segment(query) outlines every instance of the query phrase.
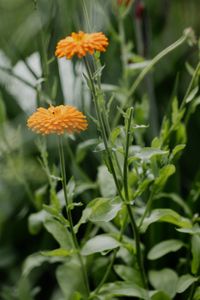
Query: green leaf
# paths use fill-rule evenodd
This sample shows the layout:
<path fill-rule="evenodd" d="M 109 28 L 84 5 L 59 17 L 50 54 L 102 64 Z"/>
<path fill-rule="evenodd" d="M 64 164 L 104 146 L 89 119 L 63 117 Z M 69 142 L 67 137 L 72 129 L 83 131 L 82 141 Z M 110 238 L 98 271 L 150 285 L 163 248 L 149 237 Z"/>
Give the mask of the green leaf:
<path fill-rule="evenodd" d="M 42 255 L 40 254 L 42 253 L 35 253 L 29 256 L 28 256 L 24 262 L 22 269 L 22 275 L 24 276 L 28 276 L 32 270 L 36 268 L 41 266 L 42 264 L 46 262 L 50 263 L 54 263 L 62 261 L 61 258 L 55 257 L 46 257 Z"/>
<path fill-rule="evenodd" d="M 180 277 L 179 278 L 177 285 L 177 293 L 182 293 L 186 290 L 195 282 L 199 279 L 189 274 L 185 274 Z"/>
<path fill-rule="evenodd" d="M 97 179 L 99 186 L 101 194 L 104 197 L 112 197 L 116 195 L 116 187 L 112 176 L 105 165 L 103 165 L 98 168 L 98 172 Z"/>
<path fill-rule="evenodd" d="M 87 140 L 81 143 L 79 143 L 76 149 L 76 159 L 77 163 L 79 163 L 83 161 L 89 149 L 91 149 L 91 147 L 97 144 L 98 140 L 96 139 L 90 139 L 88 140 Z"/>
<path fill-rule="evenodd" d="M 77 232 L 81 224 L 85 223 L 88 219 L 92 222 L 108 222 L 114 218 L 120 210 L 122 206 L 121 200 L 117 197 L 113 198 L 115 199 L 103 198 L 97 198 L 91 201 L 83 211 L 82 216 L 78 223 L 74 228 L 76 232 Z"/>
<path fill-rule="evenodd" d="M 76 251 L 72 249 L 73 250 L 68 250 L 61 248 L 57 248 L 59 249 L 56 249 L 48 251 L 41 251 L 41 253 L 43 256 L 52 257 L 65 257 L 72 256 L 75 252 L 76 254 Z"/>
<path fill-rule="evenodd" d="M 156 291 L 156 293 L 155 291 L 151 297 L 151 300 L 171 300 L 171 298 L 165 293 L 161 291 Z"/>
<path fill-rule="evenodd" d="M 56 271 L 56 277 L 65 299 L 73 299 L 73 297 L 76 292 L 80 292 L 81 294 L 85 294 L 85 291 L 84 280 L 83 280 L 81 268 L 79 264 L 76 260 L 70 260 L 70 261 L 58 267 Z"/>
<path fill-rule="evenodd" d="M 191 244 L 192 260 L 191 267 L 191 271 L 193 274 L 197 274 L 200 266 L 200 237 L 197 235 L 193 235 L 192 237 Z"/>
<path fill-rule="evenodd" d="M 188 103 L 192 101 L 195 97 L 198 92 L 199 88 L 197 85 L 190 93 L 185 100 L 186 103 Z"/>
<path fill-rule="evenodd" d="M 148 147 L 145 148 L 141 148 L 143 149 L 141 150 L 135 154 L 135 158 L 136 157 L 144 161 L 149 160 L 153 157 L 155 156 L 166 155 L 170 152 L 166 151 L 156 148 Z"/>
<path fill-rule="evenodd" d="M 189 234 L 194 235 L 199 235 L 200 233 L 200 228 L 198 224 L 196 224 L 191 228 L 177 228 L 176 230 L 180 232 Z"/>
<path fill-rule="evenodd" d="M 184 246 L 184 243 L 181 241 L 173 239 L 169 240 L 167 240 L 159 243 L 152 248 L 149 252 L 147 256 L 149 260 L 154 260 L 162 257 L 167 254 L 171 252 L 175 252 L 179 250 L 180 248 Z"/>
<path fill-rule="evenodd" d="M 149 225 L 155 222 L 165 222 L 170 223 L 176 225 L 180 227 L 187 228 L 192 228 L 192 225 L 190 220 L 181 216 L 177 213 L 174 211 L 170 209 L 155 209 L 154 211 L 153 209 L 149 217 L 145 218 L 141 227 L 141 231 L 144 232 L 146 231 Z"/>
<path fill-rule="evenodd" d="M 174 149 L 172 151 L 172 155 L 174 158 L 176 154 L 183 150 L 186 146 L 186 144 L 179 144 L 181 145 L 176 145 Z"/>
<path fill-rule="evenodd" d="M 105 295 L 110 297 L 107 299 L 113 299 L 114 296 L 117 296 L 136 297 L 140 299 L 147 299 L 148 293 L 147 291 L 142 288 L 131 282 L 127 282 L 117 281 L 119 282 L 108 283 L 103 285 L 99 292 L 100 295 Z"/>
<path fill-rule="evenodd" d="M 172 298 L 174 297 L 176 293 L 176 289 L 178 280 L 178 277 L 176 273 L 171 269 L 166 268 L 158 271 L 153 270 L 149 272 L 149 278 L 150 282 L 152 285 L 156 290 L 159 290 L 164 292 Z"/>
<path fill-rule="evenodd" d="M 200 287 L 197 287 L 197 288 L 194 294 L 193 300 L 200 300 Z"/>
<path fill-rule="evenodd" d="M 41 229 L 45 220 L 49 215 L 46 211 L 42 210 L 36 213 L 31 214 L 28 219 L 28 228 L 30 233 L 34 235 L 38 234 L 38 233 Z"/>
<path fill-rule="evenodd" d="M 68 249 L 70 249 L 70 251 L 73 247 L 72 239 L 71 235 L 65 226 L 56 220 L 52 218 L 47 220 L 44 223 L 44 225 L 46 229 L 54 238 L 59 244 L 61 248 Z"/>
<path fill-rule="evenodd" d="M 22 277 L 21 277 L 18 283 L 17 290 L 17 298 L 21 300 L 32 300 L 34 299 L 32 295 L 31 286 L 30 282 L 29 282 L 28 278 Z"/>
<path fill-rule="evenodd" d="M 160 170 L 159 175 L 155 180 L 154 184 L 153 189 L 152 188 L 154 194 L 158 193 L 159 192 L 160 192 L 168 179 L 171 175 L 175 173 L 175 169 L 176 170 L 174 165 L 170 164 L 165 166 Z"/>
<path fill-rule="evenodd" d="M 168 198 L 173 201 L 181 207 L 187 215 L 191 216 L 192 213 L 190 208 L 184 200 L 178 195 L 174 193 L 159 193 L 156 197 L 156 199 L 164 198 Z"/>
<path fill-rule="evenodd" d="M 143 285 L 139 271 L 133 268 L 134 267 L 129 267 L 125 265 L 114 265 L 114 269 L 118 276 L 122 277 L 120 278 L 127 282 L 132 282 L 141 287 L 143 286 Z"/>
<path fill-rule="evenodd" d="M 110 135 L 110 141 L 113 145 L 114 144 L 117 138 L 121 132 L 121 128 L 119 127 L 115 127 L 112 131 Z"/>
<path fill-rule="evenodd" d="M 102 235 L 98 235 L 91 239 L 86 242 L 81 251 L 82 255 L 86 256 L 89 255 L 96 253 L 102 252 L 114 249 L 120 246 L 120 244 L 117 240 L 110 236 L 106 234 L 100 234 Z"/>

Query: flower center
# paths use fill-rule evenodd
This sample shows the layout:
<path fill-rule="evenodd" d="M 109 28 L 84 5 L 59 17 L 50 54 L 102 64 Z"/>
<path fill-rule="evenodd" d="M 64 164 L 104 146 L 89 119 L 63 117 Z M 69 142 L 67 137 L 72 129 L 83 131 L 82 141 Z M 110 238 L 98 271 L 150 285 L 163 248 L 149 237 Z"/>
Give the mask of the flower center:
<path fill-rule="evenodd" d="M 74 41 L 78 42 L 82 42 L 85 38 L 85 33 L 80 31 L 77 33 L 72 33 L 72 37 L 74 40 Z"/>

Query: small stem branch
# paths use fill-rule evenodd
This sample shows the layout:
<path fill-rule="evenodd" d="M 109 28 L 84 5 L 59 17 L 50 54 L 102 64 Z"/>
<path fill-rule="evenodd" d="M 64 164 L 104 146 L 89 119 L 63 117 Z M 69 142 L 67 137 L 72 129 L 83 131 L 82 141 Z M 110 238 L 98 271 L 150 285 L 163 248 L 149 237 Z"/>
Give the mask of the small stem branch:
<path fill-rule="evenodd" d="M 67 192 L 67 185 L 65 167 L 65 161 L 63 147 L 63 143 L 62 138 L 63 137 L 59 136 L 59 142 L 58 140 L 59 148 L 59 153 L 61 169 L 62 182 L 64 193 L 65 200 L 66 206 L 66 210 L 67 216 L 69 223 L 70 229 L 72 236 L 73 241 L 75 249 L 77 250 L 77 254 L 79 259 L 82 271 L 83 277 L 84 282 L 87 290 L 88 296 L 90 292 L 87 274 L 83 260 L 83 259 L 80 253 L 80 249 L 79 246 L 73 226 L 73 222 L 72 218 L 71 211 L 69 208 L 69 204 Z"/>
<path fill-rule="evenodd" d="M 166 48 L 162 51 L 150 61 L 150 62 L 143 70 L 139 75 L 131 87 L 128 95 L 129 97 L 133 94 L 144 78 L 151 70 L 155 64 L 157 64 L 161 59 L 174 50 L 178 47 L 182 45 L 187 39 L 187 37 L 185 36 L 183 36 L 175 42 L 173 44 Z"/>

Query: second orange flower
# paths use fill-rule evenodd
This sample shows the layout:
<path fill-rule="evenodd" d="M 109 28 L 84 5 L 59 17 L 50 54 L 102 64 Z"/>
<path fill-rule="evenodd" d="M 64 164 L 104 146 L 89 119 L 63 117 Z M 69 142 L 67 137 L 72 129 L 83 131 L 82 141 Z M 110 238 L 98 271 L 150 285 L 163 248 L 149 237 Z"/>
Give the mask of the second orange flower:
<path fill-rule="evenodd" d="M 80 58 L 84 57 L 88 53 L 92 55 L 94 51 L 98 51 L 103 52 L 105 51 L 108 45 L 108 40 L 106 36 L 101 32 L 93 33 L 85 33 L 81 31 L 77 32 L 79 33 L 74 33 L 74 32 L 69 36 L 59 41 L 57 45 L 55 55 L 60 58 L 63 57 L 67 57 L 65 58 L 70 59 L 75 55 L 76 55 Z"/>

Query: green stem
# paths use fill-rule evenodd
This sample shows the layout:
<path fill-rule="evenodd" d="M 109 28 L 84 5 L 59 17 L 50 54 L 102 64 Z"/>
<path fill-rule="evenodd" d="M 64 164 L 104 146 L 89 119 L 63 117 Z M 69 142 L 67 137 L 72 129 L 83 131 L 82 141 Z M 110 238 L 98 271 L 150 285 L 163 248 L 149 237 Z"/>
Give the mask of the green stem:
<path fill-rule="evenodd" d="M 98 100 L 98 93 L 97 95 L 95 84 L 94 85 L 92 74 L 86 59 L 84 59 L 88 73 L 89 78 L 93 97 L 95 105 L 97 115 L 100 127 L 102 137 L 105 148 L 107 155 L 110 169 L 116 186 L 118 194 L 121 199 L 126 205 L 127 209 L 130 219 L 131 225 L 135 239 L 136 243 L 136 247 L 138 263 L 140 269 L 141 275 L 143 281 L 144 287 L 147 287 L 144 270 L 140 245 L 139 233 L 134 218 L 132 214 L 131 205 L 124 198 L 121 191 L 120 184 L 117 177 L 113 162 L 112 155 L 112 154 L 109 148 L 108 144 L 104 122 L 103 122 L 99 105 Z M 128 141 L 129 143 L 129 138 Z M 127 156 L 128 158 L 128 153 Z"/>
<path fill-rule="evenodd" d="M 153 193 L 151 193 L 147 202 L 146 208 L 145 209 L 144 214 L 143 214 L 138 227 L 140 230 L 140 228 L 142 225 L 145 218 L 149 212 L 151 208 L 153 200 Z"/>
<path fill-rule="evenodd" d="M 132 99 L 131 98 L 131 97 L 135 92 L 138 87 L 145 77 L 159 61 L 178 47 L 182 45 L 187 39 L 187 37 L 188 36 L 184 35 L 182 37 L 175 42 L 166 48 L 153 58 L 149 63 L 141 72 L 134 82 L 130 88 L 127 96 L 127 100 L 123 107 L 127 107 L 129 106 Z M 115 118 L 113 122 L 113 124 L 117 124 L 119 120 L 120 116 L 120 114 L 118 113 Z"/>
<path fill-rule="evenodd" d="M 129 216 L 131 223 L 131 225 L 135 239 L 136 247 L 136 254 L 139 268 L 141 276 L 142 281 L 145 288 L 148 288 L 143 262 L 142 253 L 140 245 L 140 238 L 139 231 L 136 224 L 132 211 L 129 197 L 128 184 L 128 159 L 129 149 L 131 134 L 131 126 L 133 114 L 133 109 L 131 106 L 128 118 L 128 123 L 126 127 L 126 143 L 125 147 L 124 168 L 124 174 L 123 178 L 124 180 L 124 184 L 125 202 Z"/>
<path fill-rule="evenodd" d="M 139 75 L 131 87 L 128 95 L 129 97 L 133 94 L 144 78 L 149 72 L 153 67 L 155 65 L 164 57 L 168 54 L 174 50 L 178 47 L 182 45 L 187 39 L 187 38 L 185 35 L 183 36 L 171 45 L 162 51 L 150 61 L 150 62 L 143 70 Z M 128 102 L 127 104 L 129 104 Z"/>
<path fill-rule="evenodd" d="M 99 292 L 101 288 L 106 281 L 111 271 L 115 261 L 119 248 L 116 248 L 113 252 L 113 254 L 109 264 L 103 277 L 96 289 L 92 292 L 91 299 L 95 298 L 95 297 Z M 124 220 L 123 225 L 121 227 L 119 238 L 119 242 L 123 241 L 122 240 L 124 231 L 127 224 L 127 213 L 126 216 Z"/>
<path fill-rule="evenodd" d="M 65 159 L 64 155 L 63 146 L 62 136 L 59 136 L 58 142 L 59 146 L 59 153 L 61 169 L 62 182 L 66 207 L 67 218 L 68 218 L 70 228 L 74 245 L 75 249 L 77 250 L 77 254 L 80 262 L 83 278 L 87 290 L 88 296 L 90 292 L 87 274 L 83 260 L 83 259 L 80 253 L 80 250 L 76 235 L 74 231 L 72 218 L 71 211 L 69 208 L 69 204 L 67 192 L 67 184 L 65 168 Z"/>

